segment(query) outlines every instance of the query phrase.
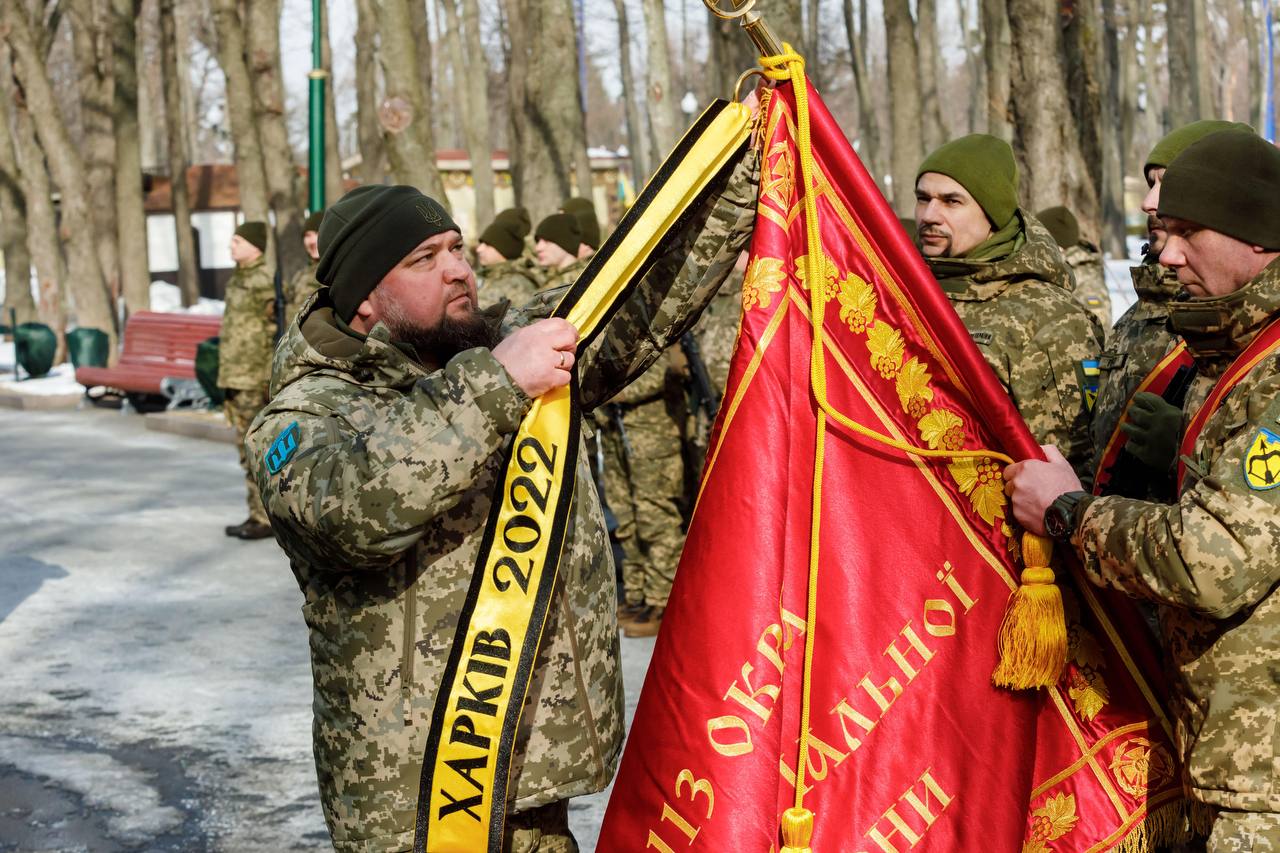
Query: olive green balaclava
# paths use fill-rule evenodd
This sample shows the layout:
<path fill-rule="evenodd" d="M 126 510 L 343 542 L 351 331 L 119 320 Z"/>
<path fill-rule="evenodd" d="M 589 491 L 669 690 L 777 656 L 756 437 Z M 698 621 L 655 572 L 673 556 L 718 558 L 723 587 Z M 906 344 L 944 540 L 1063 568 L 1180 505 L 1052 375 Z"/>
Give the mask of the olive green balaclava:
<path fill-rule="evenodd" d="M 256 221 L 246 221 L 238 226 L 234 233 L 253 245 L 261 251 L 265 253 L 268 243 L 268 230 L 266 222 Z"/>
<path fill-rule="evenodd" d="M 601 231 L 594 205 L 588 198 L 576 197 L 566 200 L 561 208 L 562 212 L 571 214 L 578 219 L 582 235 L 582 242 L 594 250 L 598 250 L 601 242 Z"/>
<path fill-rule="evenodd" d="M 540 222 L 535 233 L 535 240 L 546 240 L 560 247 L 572 256 L 577 257 L 578 249 L 583 242 L 581 227 L 577 218 L 570 213 L 557 213 L 549 216 Z"/>
<path fill-rule="evenodd" d="M 531 221 L 528 211 L 521 207 L 506 209 L 498 214 L 494 220 L 480 235 L 479 241 L 492 247 L 508 260 L 512 260 L 521 256 L 524 246 L 524 239 L 531 231 Z"/>
<path fill-rule="evenodd" d="M 1158 212 L 1160 216 L 1185 220 L 1264 249 L 1280 250 L 1280 150 L 1251 131 L 1226 130 L 1209 135 L 1190 145 L 1168 166 L 1163 178 Z"/>
<path fill-rule="evenodd" d="M 325 212 L 318 235 L 321 257 L 316 272 L 317 280 L 328 286 L 337 316 L 347 323 L 353 318 L 359 306 L 387 274 L 417 246 L 429 237 L 460 229 L 440 204 L 409 185 L 365 185 L 350 191 Z"/>
<path fill-rule="evenodd" d="M 1063 249 L 1075 246 L 1080 242 L 1080 235 L 1078 221 L 1068 208 L 1064 206 L 1055 206 L 1041 211 L 1034 217 L 1042 223 L 1053 237 L 1058 246 Z"/>
<path fill-rule="evenodd" d="M 1152 168 L 1166 168 L 1189 146 L 1209 135 L 1226 130 L 1235 130 L 1254 133 L 1254 129 L 1246 124 L 1221 120 L 1207 119 L 1196 121 L 1176 129 L 1165 136 L 1152 149 L 1143 168 L 1144 177 Z"/>
<path fill-rule="evenodd" d="M 929 172 L 945 175 L 960 183 L 983 209 L 996 231 L 1004 230 L 1014 218 L 1018 204 L 1018 173 L 1012 150 L 1008 143 L 997 137 L 985 134 L 970 134 L 942 145 L 927 157 L 917 171 L 916 180 L 922 175 Z"/>

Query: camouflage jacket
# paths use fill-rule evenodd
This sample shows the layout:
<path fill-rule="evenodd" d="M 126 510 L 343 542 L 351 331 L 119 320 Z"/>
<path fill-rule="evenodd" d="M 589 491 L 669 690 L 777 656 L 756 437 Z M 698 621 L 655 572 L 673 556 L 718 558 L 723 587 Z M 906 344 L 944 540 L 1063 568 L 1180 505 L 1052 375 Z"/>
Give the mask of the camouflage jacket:
<path fill-rule="evenodd" d="M 713 385 L 722 396 L 726 386 L 729 366 L 737 339 L 742 313 L 742 288 L 744 274 L 735 269 L 705 311 L 694 329 L 701 354 Z"/>
<path fill-rule="evenodd" d="M 223 388 L 243 390 L 265 389 L 270 380 L 277 327 L 275 313 L 275 291 L 273 278 L 262 257 L 250 264 L 238 267 L 227 283 L 224 314 L 220 333 L 218 385 Z"/>
<path fill-rule="evenodd" d="M 1275 646 L 1280 626 L 1280 488 L 1248 482 L 1246 463 L 1257 440 L 1280 432 L 1280 363 L 1272 356 L 1259 362 L 1212 415 L 1197 440 L 1180 496 L 1173 505 L 1106 496 L 1082 501 L 1075 541 L 1091 580 L 1161 604 L 1167 651 L 1176 673 L 1176 725 L 1193 789 L 1200 800 L 1231 810 L 1280 812 L 1280 659 Z M 1268 321 L 1280 315 L 1280 264 L 1274 263 L 1244 288 L 1229 296 L 1175 303 L 1170 309 L 1204 375 L 1216 379 Z M 1280 465 L 1269 463 L 1273 475 Z"/>
<path fill-rule="evenodd" d="M 540 288 L 541 278 L 535 264 L 523 257 L 483 267 L 477 271 L 479 300 L 482 306 L 492 306 L 505 299 L 514 307 L 522 306 L 536 294 Z"/>
<path fill-rule="evenodd" d="M 463 351 L 443 365 L 422 365 L 392 343 L 382 323 L 361 340 L 337 325 L 325 290 L 314 297 L 282 343 L 273 381 L 273 399 L 255 420 L 245 441 L 273 528 L 304 594 L 303 614 L 310 633 L 314 720 L 313 743 L 323 806 L 336 849 L 345 853 L 405 850 L 412 844 L 420 769 L 436 694 L 477 557 L 505 451 L 530 402 L 486 348 Z M 584 449 L 578 457 L 576 495 L 554 594 L 513 753 L 510 789 L 517 812 L 601 789 L 610 782 L 620 753 L 624 729 L 614 573 L 603 515 Z M 582 405 L 589 411 L 643 373 L 693 321 L 728 273 L 750 234 L 755 212 L 756 156 L 751 152 L 700 208 L 578 361 Z M 549 314 L 565 292 L 553 289 L 502 317 L 504 334 Z M 296 448 L 273 474 L 264 459 L 275 438 L 289 432 L 296 438 Z"/>
<path fill-rule="evenodd" d="M 1138 299 L 1115 324 L 1099 362 L 1099 389 L 1091 424 L 1091 432 L 1095 453 L 1091 471 L 1096 471 L 1106 446 L 1119 423 L 1125 406 L 1137 387 L 1173 345 L 1177 338 L 1167 328 L 1168 305 L 1182 290 L 1173 271 L 1155 262 L 1130 268 L 1131 276 Z M 1149 495 L 1153 499 L 1170 500 L 1173 496 L 1158 488 Z"/>
<path fill-rule="evenodd" d="M 1063 250 L 1063 257 L 1072 270 L 1076 284 L 1073 294 L 1078 302 L 1097 318 L 1104 334 L 1112 328 L 1111 299 L 1106 280 L 1104 263 L 1101 253 L 1091 244 L 1082 242 Z"/>
<path fill-rule="evenodd" d="M 1093 456 L 1089 435 L 1089 406 L 1084 362 L 1098 358 L 1103 334 L 1096 320 L 1071 297 L 1072 276 L 1049 232 L 1033 218 L 1025 215 L 1025 243 L 1011 254 L 995 261 L 971 261 L 956 259 L 926 259 L 952 304 L 1039 444 L 1056 444 L 1082 478 Z"/>
<path fill-rule="evenodd" d="M 297 314 L 310 296 L 322 287 L 315 276 L 318 266 L 318 260 L 310 260 L 306 267 L 298 270 L 291 279 L 286 293 L 285 310 L 283 325 L 287 327 Z"/>
<path fill-rule="evenodd" d="M 576 260 L 565 268 L 557 270 L 543 269 L 544 276 L 540 286 L 540 290 L 548 290 L 562 287 L 576 281 L 589 262 L 590 258 Z"/>

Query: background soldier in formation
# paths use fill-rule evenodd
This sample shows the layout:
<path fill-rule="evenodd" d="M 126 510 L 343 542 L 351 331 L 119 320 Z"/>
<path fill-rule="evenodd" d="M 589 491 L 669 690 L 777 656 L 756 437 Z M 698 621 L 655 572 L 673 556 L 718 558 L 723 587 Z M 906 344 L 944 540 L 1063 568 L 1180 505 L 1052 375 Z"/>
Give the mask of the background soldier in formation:
<path fill-rule="evenodd" d="M 539 223 L 535 232 L 535 251 L 538 263 L 544 270 L 543 290 L 555 289 L 576 280 L 588 263 L 587 259 L 579 257 L 579 251 L 583 244 L 581 225 L 574 215 L 562 212 L 550 215 Z"/>
<path fill-rule="evenodd" d="M 1106 280 L 1103 258 L 1097 246 L 1082 239 L 1076 217 L 1064 205 L 1041 210 L 1036 217 L 1048 230 L 1061 250 L 1065 261 L 1072 270 L 1075 283 L 1073 294 L 1077 301 L 1096 318 L 1104 333 L 1112 327 L 1111 299 Z"/>
<path fill-rule="evenodd" d="M 268 244 L 267 224 L 263 222 L 245 222 L 237 228 L 231 240 L 231 255 L 237 266 L 227 285 L 225 308 L 220 335 L 218 385 L 225 390 L 224 411 L 235 432 L 240 462 L 245 471 L 248 517 L 244 522 L 225 528 L 225 535 L 246 540 L 268 538 L 272 533 L 255 479 L 245 457 L 244 439 L 250 423 L 266 403 L 277 324 L 274 282 L 264 254 Z"/>
<path fill-rule="evenodd" d="M 594 205 L 588 198 L 574 197 L 565 201 L 561 208 L 561 212 L 570 214 L 578 220 L 581 234 L 581 242 L 576 256 L 580 259 L 587 259 L 597 251 L 601 244 L 601 229 Z"/>
<path fill-rule="evenodd" d="M 918 171 L 916 190 L 917 239 L 926 262 L 1038 442 L 1058 445 L 1083 477 L 1093 457 L 1089 434 L 1089 369 L 1101 348 L 1102 332 L 1093 316 L 1071 298 L 1072 275 L 1052 237 L 1037 221 L 1017 208 L 1018 180 L 1012 149 L 1003 139 L 975 133 L 947 143 L 927 157 Z"/>
<path fill-rule="evenodd" d="M 290 282 L 286 300 L 285 312 L 281 326 L 286 327 L 294 319 L 306 300 L 320 288 L 316 275 L 319 258 L 318 233 L 324 215 L 323 211 L 316 211 L 308 216 L 303 225 L 303 243 L 309 259 L 307 266 L 296 271 Z"/>
<path fill-rule="evenodd" d="M 525 238 L 530 234 L 531 224 L 528 211 L 521 207 L 502 210 L 481 234 L 476 249 L 478 287 L 481 304 L 487 308 L 505 300 L 517 307 L 524 304 L 535 295 L 539 288 L 541 275 L 536 266 L 525 254 Z"/>

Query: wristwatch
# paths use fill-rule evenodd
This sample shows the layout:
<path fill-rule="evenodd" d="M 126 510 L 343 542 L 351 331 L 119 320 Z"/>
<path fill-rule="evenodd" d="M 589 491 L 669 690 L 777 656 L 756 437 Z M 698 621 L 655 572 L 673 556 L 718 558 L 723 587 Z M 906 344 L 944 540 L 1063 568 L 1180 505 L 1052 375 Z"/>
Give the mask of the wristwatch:
<path fill-rule="evenodd" d="M 1043 521 L 1047 534 L 1056 541 L 1063 542 L 1069 541 L 1077 525 L 1076 510 L 1082 500 L 1093 497 L 1089 493 L 1082 491 L 1072 491 L 1061 495 L 1046 509 Z"/>

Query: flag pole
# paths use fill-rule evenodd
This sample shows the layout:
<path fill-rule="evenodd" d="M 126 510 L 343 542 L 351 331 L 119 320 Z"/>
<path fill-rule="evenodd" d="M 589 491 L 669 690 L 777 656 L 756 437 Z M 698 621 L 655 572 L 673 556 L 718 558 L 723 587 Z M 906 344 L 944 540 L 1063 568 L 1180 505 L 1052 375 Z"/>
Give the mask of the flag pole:
<path fill-rule="evenodd" d="M 312 0 L 313 47 L 313 67 L 309 74 L 309 155 L 308 208 L 312 214 L 325 208 L 325 83 L 328 73 L 323 67 L 321 28 L 324 0 Z"/>
<path fill-rule="evenodd" d="M 782 44 L 763 20 L 758 12 L 753 11 L 756 0 L 748 0 L 739 7 L 734 0 L 704 0 L 704 4 L 714 15 L 724 20 L 740 19 L 742 28 L 752 40 L 762 56 L 775 56 L 783 53 Z M 730 3 L 730 8 L 724 9 L 719 5 L 723 2 Z"/>

